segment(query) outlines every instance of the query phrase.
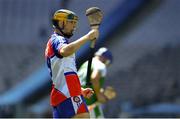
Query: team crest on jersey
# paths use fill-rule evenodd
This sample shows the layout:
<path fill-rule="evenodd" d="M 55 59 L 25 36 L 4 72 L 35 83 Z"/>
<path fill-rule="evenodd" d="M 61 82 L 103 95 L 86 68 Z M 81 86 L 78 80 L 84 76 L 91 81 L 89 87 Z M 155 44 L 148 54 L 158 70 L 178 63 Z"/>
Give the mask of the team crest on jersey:
<path fill-rule="evenodd" d="M 74 102 L 79 103 L 81 101 L 79 97 L 78 96 L 74 96 L 73 99 Z"/>
<path fill-rule="evenodd" d="M 75 96 L 74 95 L 73 100 L 79 108 L 80 104 L 81 106 L 82 101 L 80 97 L 79 96 Z"/>

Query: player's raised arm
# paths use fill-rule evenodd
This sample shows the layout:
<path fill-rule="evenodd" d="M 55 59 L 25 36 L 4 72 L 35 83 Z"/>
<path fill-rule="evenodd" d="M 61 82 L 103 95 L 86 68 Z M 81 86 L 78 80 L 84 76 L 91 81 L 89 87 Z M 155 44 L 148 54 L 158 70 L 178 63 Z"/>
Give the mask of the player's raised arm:
<path fill-rule="evenodd" d="M 61 51 L 60 49 L 60 54 L 65 57 L 70 55 L 77 51 L 83 44 L 90 40 L 91 41 L 92 41 L 98 38 L 99 34 L 99 33 L 98 29 L 92 29 L 92 30 L 88 32 L 90 33 L 88 33 L 75 41 L 62 47 Z"/>

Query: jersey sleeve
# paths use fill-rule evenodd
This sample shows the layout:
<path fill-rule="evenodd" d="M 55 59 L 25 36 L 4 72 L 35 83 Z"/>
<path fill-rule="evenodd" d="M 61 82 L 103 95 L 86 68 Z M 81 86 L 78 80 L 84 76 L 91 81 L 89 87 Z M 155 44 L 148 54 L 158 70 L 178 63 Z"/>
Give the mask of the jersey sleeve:
<path fill-rule="evenodd" d="M 58 38 L 56 36 L 56 38 L 52 40 L 52 45 L 55 55 L 60 58 L 64 58 L 63 57 L 60 53 L 61 48 L 65 45 L 67 44 L 67 43 L 66 39 L 62 37 Z"/>
<path fill-rule="evenodd" d="M 107 72 L 106 70 L 106 66 L 102 63 L 98 62 L 94 62 L 93 65 L 94 65 L 93 68 L 95 70 L 97 70 L 101 73 L 102 77 L 105 77 Z"/>

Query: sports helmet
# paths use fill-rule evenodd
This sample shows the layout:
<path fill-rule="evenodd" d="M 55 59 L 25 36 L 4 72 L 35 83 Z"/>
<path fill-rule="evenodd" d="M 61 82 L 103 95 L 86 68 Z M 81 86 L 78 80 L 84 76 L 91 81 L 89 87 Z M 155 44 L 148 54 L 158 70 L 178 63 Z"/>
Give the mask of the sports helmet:
<path fill-rule="evenodd" d="M 111 63 L 112 63 L 113 59 L 112 53 L 107 49 L 107 48 L 104 47 L 100 48 L 96 53 L 95 51 L 95 56 L 102 56 L 109 60 L 108 64 Z"/>
<path fill-rule="evenodd" d="M 65 9 L 59 9 L 61 10 L 57 10 L 54 14 L 52 20 L 53 27 L 59 29 L 57 30 L 61 30 L 60 31 L 63 35 L 67 37 L 71 37 L 73 34 L 70 35 L 70 36 L 66 34 L 62 31 L 64 28 L 64 24 L 65 26 L 68 20 L 70 21 L 74 21 L 77 22 L 78 20 L 78 16 L 73 12 L 69 10 Z M 61 29 L 58 24 L 59 21 L 63 23 L 63 27 Z"/>

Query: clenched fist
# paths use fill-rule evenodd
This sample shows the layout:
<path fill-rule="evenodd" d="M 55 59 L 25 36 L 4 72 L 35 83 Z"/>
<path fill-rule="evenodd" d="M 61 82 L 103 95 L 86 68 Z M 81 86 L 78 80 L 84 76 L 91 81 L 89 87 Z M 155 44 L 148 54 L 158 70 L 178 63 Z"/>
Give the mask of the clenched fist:
<path fill-rule="evenodd" d="M 97 29 L 93 29 L 90 31 L 89 32 L 87 35 L 89 40 L 92 40 L 90 41 L 97 39 L 99 36 L 99 30 Z"/>
<path fill-rule="evenodd" d="M 116 92 L 114 88 L 110 86 L 106 87 L 104 91 L 104 95 L 110 100 L 115 98 L 116 96 Z"/>
<path fill-rule="evenodd" d="M 94 91 L 90 88 L 81 88 L 82 95 L 86 98 L 90 98 L 94 93 Z"/>

